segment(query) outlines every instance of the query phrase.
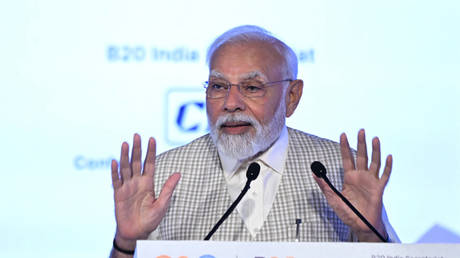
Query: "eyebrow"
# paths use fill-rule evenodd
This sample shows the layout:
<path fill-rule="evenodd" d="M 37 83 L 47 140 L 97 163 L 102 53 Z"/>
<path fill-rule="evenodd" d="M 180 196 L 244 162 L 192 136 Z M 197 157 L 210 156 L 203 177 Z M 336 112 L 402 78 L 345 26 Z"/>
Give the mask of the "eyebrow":
<path fill-rule="evenodd" d="M 268 80 L 267 79 L 266 75 L 259 71 L 252 71 L 250 72 L 239 76 L 239 80 L 248 80 L 253 79 L 260 78 L 264 80 Z M 219 79 L 223 79 L 228 81 L 225 75 L 215 70 L 212 70 L 210 73 L 210 77 L 214 77 Z"/>
<path fill-rule="evenodd" d="M 215 78 L 227 80 L 225 76 L 221 73 L 217 71 L 213 70 L 211 71 L 209 76 L 211 77 L 215 77 Z"/>
<path fill-rule="evenodd" d="M 242 80 L 248 80 L 253 79 L 260 78 L 264 80 L 267 80 L 267 78 L 264 74 L 259 71 L 253 71 L 246 74 L 241 75 L 240 78 Z"/>

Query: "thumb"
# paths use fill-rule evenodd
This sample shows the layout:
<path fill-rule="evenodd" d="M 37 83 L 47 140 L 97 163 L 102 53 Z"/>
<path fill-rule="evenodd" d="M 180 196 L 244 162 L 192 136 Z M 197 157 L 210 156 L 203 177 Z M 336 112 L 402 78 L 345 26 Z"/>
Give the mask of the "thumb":
<path fill-rule="evenodd" d="M 166 208 L 169 204 L 172 194 L 180 179 L 181 175 L 178 173 L 173 173 L 168 179 L 165 183 L 163 187 L 157 200 L 157 201 L 161 207 Z"/>
<path fill-rule="evenodd" d="M 312 174 L 314 179 L 325 196 L 328 202 L 332 201 L 331 197 L 332 198 L 334 199 L 338 197 L 336 195 L 333 191 L 329 186 L 323 179 L 318 177 L 314 174 Z"/>

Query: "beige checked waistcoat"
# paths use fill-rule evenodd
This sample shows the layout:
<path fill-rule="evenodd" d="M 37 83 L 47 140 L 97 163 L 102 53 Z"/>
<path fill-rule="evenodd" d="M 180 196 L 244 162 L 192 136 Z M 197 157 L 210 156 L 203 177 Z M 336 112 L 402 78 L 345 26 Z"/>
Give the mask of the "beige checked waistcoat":
<path fill-rule="evenodd" d="M 334 142 L 304 133 L 294 129 L 288 128 L 289 138 L 288 151 L 285 169 L 271 210 L 261 229 L 255 238 L 251 236 L 238 212 L 234 211 L 213 236 L 210 240 L 231 241 L 294 241 L 296 236 L 296 219 L 301 219 L 300 230 L 300 241 L 348 241 L 350 237 L 350 230 L 336 215 L 328 205 L 326 200 L 313 178 L 310 165 L 315 160 L 320 161 L 326 166 L 330 180 L 337 188 L 341 190 L 343 179 L 343 171 L 339 144 Z M 223 174 L 217 150 L 209 135 L 205 135 L 184 146 L 173 149 L 157 156 L 155 176 L 155 186 L 157 197 L 165 181 L 171 173 L 180 172 L 181 178 L 172 196 L 170 206 L 164 218 L 156 231 L 156 238 L 164 240 L 202 240 L 225 212 L 232 203 Z"/>

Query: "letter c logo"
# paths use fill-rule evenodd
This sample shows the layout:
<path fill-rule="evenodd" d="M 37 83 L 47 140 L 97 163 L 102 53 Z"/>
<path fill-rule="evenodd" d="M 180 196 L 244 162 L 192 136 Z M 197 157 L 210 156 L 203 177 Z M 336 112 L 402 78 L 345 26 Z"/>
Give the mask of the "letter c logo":
<path fill-rule="evenodd" d="M 204 104 L 203 102 L 193 101 L 194 102 L 189 102 L 181 105 L 179 109 L 178 114 L 176 119 L 176 123 L 178 127 L 181 131 L 189 132 L 196 131 L 198 130 L 200 125 L 199 123 L 195 123 L 191 125 L 186 126 L 187 119 L 185 119 L 189 116 L 188 113 L 193 112 L 192 108 L 198 109 L 199 112 L 202 112 L 204 108 Z"/>

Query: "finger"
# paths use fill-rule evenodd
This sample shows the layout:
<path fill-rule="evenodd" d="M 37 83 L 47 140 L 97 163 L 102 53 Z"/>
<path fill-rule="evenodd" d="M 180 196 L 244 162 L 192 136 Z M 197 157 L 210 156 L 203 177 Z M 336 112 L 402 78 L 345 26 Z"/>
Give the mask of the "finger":
<path fill-rule="evenodd" d="M 346 134 L 344 133 L 342 133 L 340 137 L 340 146 L 342 158 L 342 162 L 344 169 L 345 174 L 346 172 L 351 171 L 355 169 L 355 166 L 352 154 L 349 145 Z"/>
<path fill-rule="evenodd" d="M 381 164 L 380 142 L 377 136 L 372 141 L 372 154 L 371 163 L 369 169 L 370 172 L 375 174 L 374 175 L 378 178 L 379 176 L 379 172 Z"/>
<path fill-rule="evenodd" d="M 144 163 L 144 170 L 143 174 L 146 175 L 153 176 L 154 174 L 155 167 L 156 153 L 156 143 L 154 138 L 150 137 L 149 140 L 148 144 L 146 157 Z"/>
<path fill-rule="evenodd" d="M 329 204 L 330 202 L 331 204 L 332 200 L 331 198 L 335 198 L 337 197 L 330 187 L 327 184 L 324 180 L 320 178 L 313 174 L 313 177 L 316 182 L 326 198 Z"/>
<path fill-rule="evenodd" d="M 157 201 L 161 207 L 166 208 L 169 204 L 170 199 L 174 190 L 178 183 L 181 176 L 179 173 L 173 173 L 168 179 L 163 186 L 163 187 L 157 200 Z"/>
<path fill-rule="evenodd" d="M 358 170 L 360 170 L 364 171 L 368 170 L 368 163 L 367 146 L 365 137 L 365 133 L 364 129 L 361 129 L 358 133 L 357 155 L 357 159 L 356 164 Z"/>
<path fill-rule="evenodd" d="M 114 189 L 118 189 L 122 184 L 122 182 L 120 178 L 119 177 L 118 170 L 118 166 L 117 161 L 113 159 L 111 162 L 111 168 L 112 184 Z"/>
<path fill-rule="evenodd" d="M 128 155 L 129 147 L 128 143 L 124 142 L 123 143 L 121 148 L 120 165 L 120 173 L 122 181 L 125 182 L 130 179 L 132 175 L 130 163 L 129 165 L 129 159 Z"/>
<path fill-rule="evenodd" d="M 141 175 L 141 169 L 142 165 L 141 160 L 141 141 L 140 136 L 136 133 L 133 138 L 133 143 L 131 159 L 131 167 L 133 175 L 133 176 L 137 176 Z"/>
<path fill-rule="evenodd" d="M 388 155 L 387 157 L 385 166 L 381 179 L 385 187 L 387 184 L 391 174 L 392 169 L 392 165 L 393 161 L 392 155 Z"/>

